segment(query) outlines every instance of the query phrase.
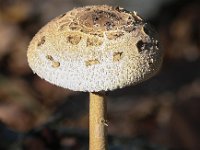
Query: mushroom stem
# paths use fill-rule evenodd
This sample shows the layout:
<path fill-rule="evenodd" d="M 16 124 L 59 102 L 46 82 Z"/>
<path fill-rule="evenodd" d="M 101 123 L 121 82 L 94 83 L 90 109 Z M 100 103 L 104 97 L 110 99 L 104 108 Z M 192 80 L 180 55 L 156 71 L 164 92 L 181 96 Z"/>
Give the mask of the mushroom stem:
<path fill-rule="evenodd" d="M 106 113 L 106 109 L 107 109 L 106 105 L 105 94 L 103 93 L 90 93 L 90 101 L 89 121 L 89 135 L 90 133 L 89 148 L 91 150 L 107 150 L 107 128 Z"/>

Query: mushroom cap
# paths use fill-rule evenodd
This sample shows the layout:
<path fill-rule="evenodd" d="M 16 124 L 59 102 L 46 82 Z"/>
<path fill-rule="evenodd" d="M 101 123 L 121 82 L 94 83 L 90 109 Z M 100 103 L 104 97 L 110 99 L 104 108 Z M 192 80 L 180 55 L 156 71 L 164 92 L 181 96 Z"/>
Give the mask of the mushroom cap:
<path fill-rule="evenodd" d="M 162 57 L 162 51 L 160 50 L 158 42 L 155 38 L 155 32 L 138 16 L 136 12 L 130 12 L 120 7 L 113 7 L 105 5 L 99 5 L 97 6 L 88 6 L 74 9 L 66 13 L 55 18 L 42 28 L 34 37 L 30 43 L 27 54 L 29 65 L 37 75 L 55 85 L 77 91 L 84 91 L 93 92 L 113 90 L 136 84 L 145 80 L 153 76 L 157 72 L 161 65 Z"/>

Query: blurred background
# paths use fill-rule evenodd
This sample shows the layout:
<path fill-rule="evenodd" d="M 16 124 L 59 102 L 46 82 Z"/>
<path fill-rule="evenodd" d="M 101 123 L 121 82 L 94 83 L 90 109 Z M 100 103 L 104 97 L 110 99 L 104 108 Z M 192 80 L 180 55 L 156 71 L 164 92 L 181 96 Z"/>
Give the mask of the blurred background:
<path fill-rule="evenodd" d="M 51 19 L 75 7 L 97 4 L 106 4 L 123 7 L 131 11 L 135 10 L 148 22 L 152 24 L 157 31 L 160 38 L 160 42 L 165 53 L 163 65 L 160 71 L 156 76 L 145 82 L 137 85 L 133 87 L 129 87 L 107 93 L 108 103 L 109 144 L 110 150 L 200 150 L 200 1 L 190 0 L 80 0 L 0 0 L 0 150 L 84 150 L 88 149 L 88 93 L 75 92 L 57 87 L 48 83 L 32 73 L 27 63 L 26 53 L 28 44 L 36 32 Z"/>

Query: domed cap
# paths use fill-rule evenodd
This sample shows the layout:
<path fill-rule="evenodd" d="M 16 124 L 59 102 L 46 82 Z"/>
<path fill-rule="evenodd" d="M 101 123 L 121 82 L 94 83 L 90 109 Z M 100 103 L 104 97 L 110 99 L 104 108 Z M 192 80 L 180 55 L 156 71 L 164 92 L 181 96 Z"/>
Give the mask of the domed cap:
<path fill-rule="evenodd" d="M 162 53 L 155 38 L 155 34 L 151 28 L 138 16 L 136 12 L 131 12 L 119 7 L 112 7 L 105 5 L 100 6 L 90 6 L 74 9 L 52 20 L 37 33 L 31 42 L 29 46 L 27 55 L 29 64 L 33 71 L 41 77 L 53 84 L 76 91 L 85 91 L 94 92 L 112 90 L 132 85 L 147 79 L 154 75 L 160 67 L 162 59 L 161 57 Z"/>

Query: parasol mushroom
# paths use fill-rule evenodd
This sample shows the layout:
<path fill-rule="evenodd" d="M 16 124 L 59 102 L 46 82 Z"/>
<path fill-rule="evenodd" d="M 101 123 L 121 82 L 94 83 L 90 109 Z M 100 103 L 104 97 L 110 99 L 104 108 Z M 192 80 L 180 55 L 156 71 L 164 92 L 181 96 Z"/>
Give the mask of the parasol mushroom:
<path fill-rule="evenodd" d="M 74 9 L 66 13 L 55 18 L 46 25 L 35 35 L 28 48 L 27 56 L 29 65 L 36 74 L 47 81 L 58 86 L 76 91 L 90 92 L 89 122 L 90 134 L 90 150 L 103 150 L 107 149 L 107 142 L 106 138 L 107 134 L 106 103 L 104 92 L 113 90 L 136 84 L 145 80 L 151 77 L 157 72 L 161 65 L 162 59 L 162 52 L 159 47 L 158 42 L 152 29 L 138 16 L 136 12 L 130 12 L 120 7 L 113 7 L 105 5 L 100 5 L 96 6 L 88 6 Z"/>

